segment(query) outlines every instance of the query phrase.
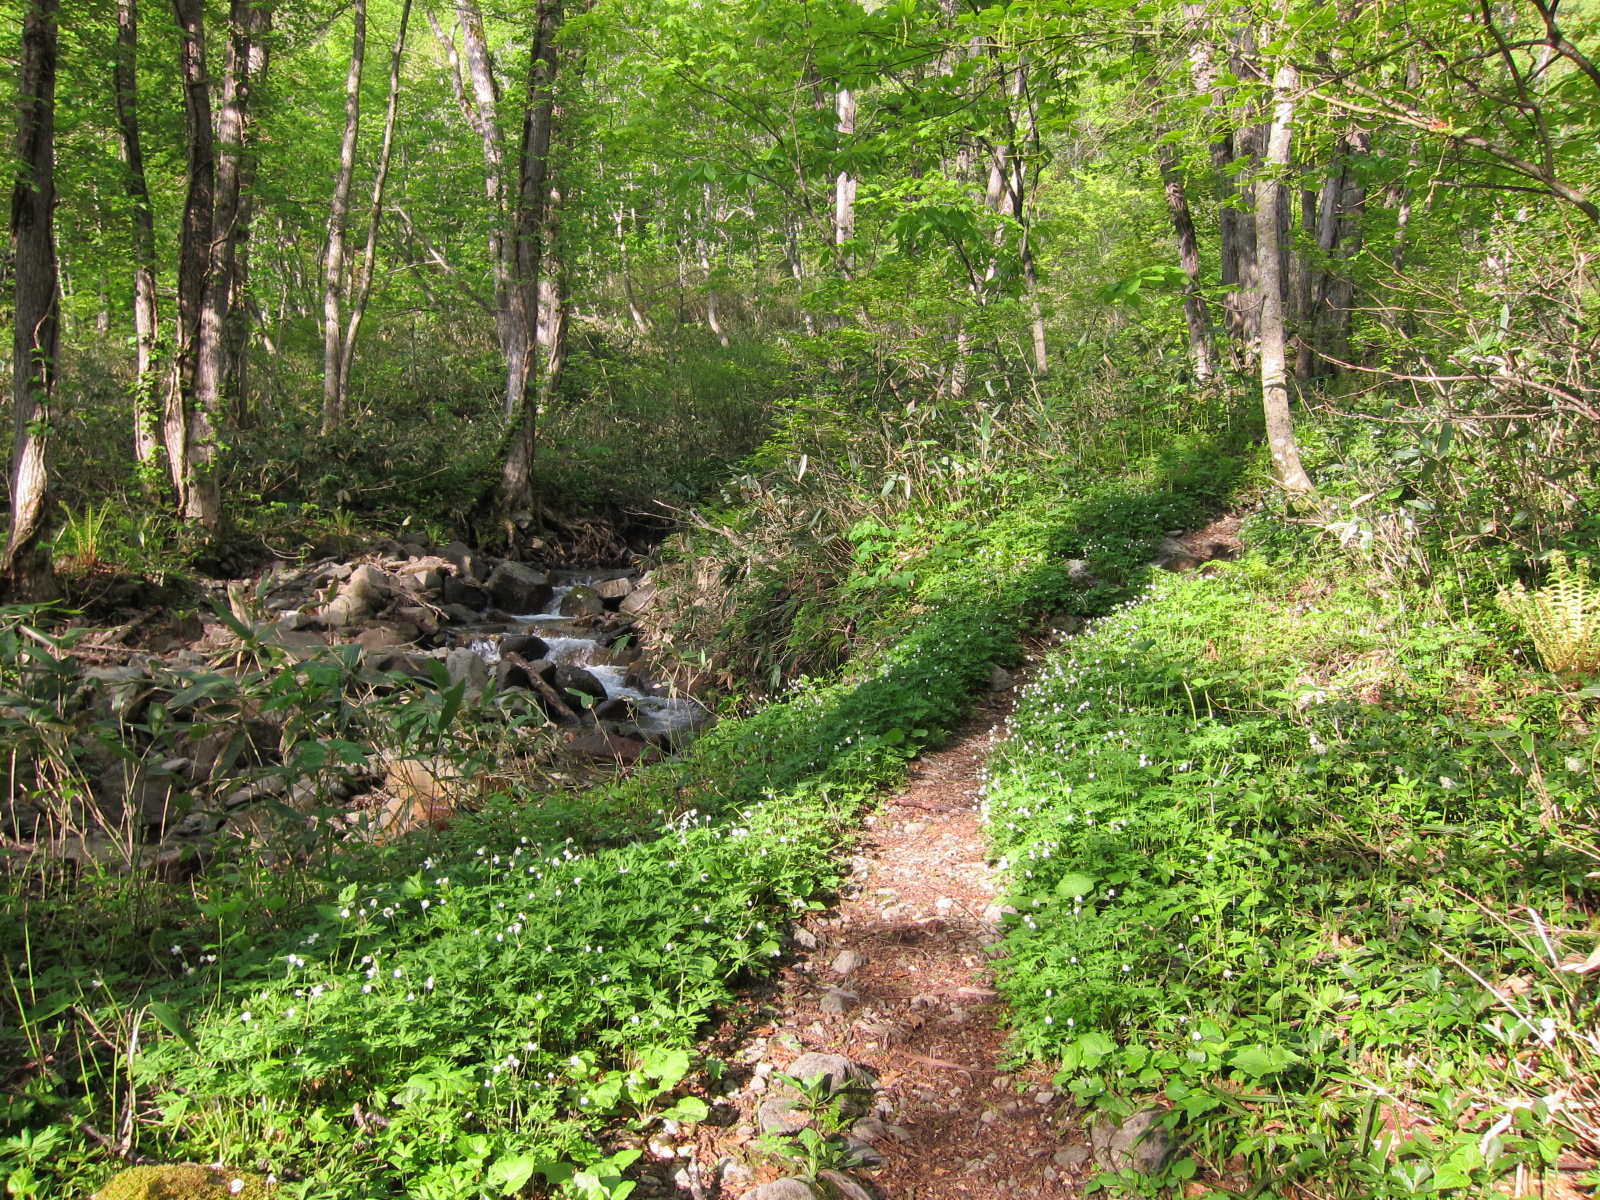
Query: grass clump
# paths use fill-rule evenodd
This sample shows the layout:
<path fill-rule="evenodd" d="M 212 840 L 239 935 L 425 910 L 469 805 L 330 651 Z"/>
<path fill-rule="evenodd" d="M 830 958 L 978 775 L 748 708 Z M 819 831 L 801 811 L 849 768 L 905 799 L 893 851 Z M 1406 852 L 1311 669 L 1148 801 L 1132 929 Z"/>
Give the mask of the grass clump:
<path fill-rule="evenodd" d="M 1583 701 L 1534 688 L 1496 630 L 1415 589 L 1382 591 L 1331 561 L 1287 572 L 1254 558 L 1210 576 L 1159 581 L 1054 657 L 1024 695 L 986 791 L 988 829 L 1011 874 L 1005 989 L 1014 1010 L 1017 1052 L 1060 1063 L 1059 1081 L 1082 1106 L 1119 1115 L 1154 1104 L 1186 1147 L 1163 1178 L 1102 1174 L 1099 1184 L 1138 1194 L 1193 1178 L 1230 1191 L 1302 1185 L 1318 1196 L 1481 1195 L 1510 1170 L 1555 1173 L 1562 1161 L 1592 1161 L 1600 1136 L 1594 1116 L 1600 1067 L 1595 978 L 1582 967 L 1600 939 L 1594 770 L 1600 747 Z"/>

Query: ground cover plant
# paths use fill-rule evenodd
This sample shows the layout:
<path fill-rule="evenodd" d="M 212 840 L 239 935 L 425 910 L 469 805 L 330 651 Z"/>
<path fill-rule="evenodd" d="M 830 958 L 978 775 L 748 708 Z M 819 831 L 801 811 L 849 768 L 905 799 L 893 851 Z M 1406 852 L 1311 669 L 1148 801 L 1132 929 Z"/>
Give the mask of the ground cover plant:
<path fill-rule="evenodd" d="M 1187 1181 L 1190 1194 L 1485 1195 L 1507 1177 L 1554 1177 L 1562 1165 L 1592 1163 L 1596 1147 L 1598 878 L 1593 702 L 1532 665 L 1533 652 L 1491 602 L 1464 608 L 1414 584 L 1394 584 L 1328 555 L 1274 562 L 1261 555 L 1190 578 L 1162 580 L 1055 654 L 1023 694 L 984 800 L 994 849 L 1011 872 L 1005 991 L 1014 1011 L 1016 1053 L 1060 1064 L 1059 1080 L 1081 1106 L 1118 1117 L 1154 1104 L 1183 1147 L 1163 1176 L 1100 1175 L 1098 1185 L 1138 1195 Z"/>
<path fill-rule="evenodd" d="M 626 1194 L 632 1150 L 618 1137 L 664 1113 L 686 1120 L 705 1115 L 705 1101 L 685 1092 L 694 1032 L 736 986 L 774 966 L 789 921 L 826 901 L 854 815 L 923 747 L 940 741 L 996 664 L 1016 663 L 1021 632 L 1041 614 L 1082 599 L 1063 573 L 1064 556 L 1086 553 L 1109 575 L 1112 561 L 1141 562 L 1169 523 L 1203 511 L 1206 497 L 1168 489 L 1156 471 L 1146 480 L 1013 493 L 987 523 L 955 523 L 930 538 L 913 522 L 916 583 L 874 618 L 878 649 L 705 736 L 684 756 L 582 794 L 524 785 L 499 792 L 447 834 L 385 846 L 331 845 L 325 832 L 305 831 L 296 856 L 223 860 L 183 889 L 109 874 L 14 881 L 6 901 L 8 1055 L 23 1065 L 7 1084 L 5 1160 L 13 1195 L 40 1197 L 89 1189 L 119 1156 L 220 1163 L 273 1176 L 287 1194 L 446 1197 L 515 1194 L 536 1183 L 591 1197 Z M 406 737 L 405 752 L 456 758 L 479 769 L 505 751 L 448 689 L 408 680 L 377 696 L 357 663 L 339 659 L 184 681 L 226 721 L 266 703 L 283 710 L 304 736 L 264 769 L 307 775 L 359 757 L 373 737 Z M 57 751 L 77 728 L 64 696 L 31 695 L 38 718 L 9 728 L 10 740 L 36 746 L 54 721 Z M 48 692 L 55 658 L 38 639 L 14 633 L 13 701 L 26 681 Z M 872 591 L 844 579 L 839 603 L 858 603 Z M 855 569 L 871 580 L 879 563 L 863 555 Z M 973 591 L 973 557 L 991 586 Z"/>

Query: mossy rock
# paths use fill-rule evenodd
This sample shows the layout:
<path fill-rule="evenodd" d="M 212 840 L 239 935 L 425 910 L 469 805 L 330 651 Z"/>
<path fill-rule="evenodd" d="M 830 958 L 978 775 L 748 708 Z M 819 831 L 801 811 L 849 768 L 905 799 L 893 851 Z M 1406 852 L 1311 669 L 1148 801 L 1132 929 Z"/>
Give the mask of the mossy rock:
<path fill-rule="evenodd" d="M 267 1200 L 272 1194 L 263 1176 L 188 1164 L 171 1164 L 134 1167 L 115 1176 L 94 1195 L 93 1200 Z"/>

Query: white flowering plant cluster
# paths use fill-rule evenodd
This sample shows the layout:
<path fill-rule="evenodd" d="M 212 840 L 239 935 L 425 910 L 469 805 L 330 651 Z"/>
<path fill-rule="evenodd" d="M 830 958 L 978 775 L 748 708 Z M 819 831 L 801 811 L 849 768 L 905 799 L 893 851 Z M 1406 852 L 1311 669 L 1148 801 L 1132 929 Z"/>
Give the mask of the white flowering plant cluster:
<path fill-rule="evenodd" d="M 843 679 L 804 685 L 749 718 L 724 721 L 681 757 L 588 791 L 499 795 L 434 838 L 296 859 L 288 866 L 238 860 L 197 881 L 192 900 L 146 913 L 141 937 L 76 925 L 83 940 L 41 934 L 23 1031 L 62 1065 L 37 1083 L 33 1108 L 12 1107 L 13 1126 L 51 1128 L 52 1114 L 72 1106 L 92 1124 L 115 1128 L 135 1029 L 133 1091 L 144 1113 L 130 1128 L 138 1154 L 165 1159 L 261 1163 L 311 1196 L 501 1197 L 547 1186 L 590 1200 L 620 1200 L 634 1184 L 618 1131 L 708 1115 L 687 1050 L 709 1014 L 741 985 L 776 968 L 789 924 L 829 900 L 849 823 L 874 791 L 902 779 L 906 760 L 950 729 L 995 661 L 1014 661 L 1026 591 L 1001 606 L 969 593 L 937 609 Z M 78 1134 L 38 1169 L 45 1187 L 94 1186 L 109 1166 L 95 1142 Z M 1021 556 L 1006 560 L 1014 579 L 1031 565 Z"/>
<path fill-rule="evenodd" d="M 1057 654 L 1024 693 L 985 789 L 986 822 L 1010 884 L 1004 989 L 1014 1009 L 1016 1053 L 1059 1063 L 1059 1080 L 1082 1104 L 1120 1113 L 1155 1101 L 1187 1147 L 1161 1178 L 1103 1175 L 1100 1185 L 1137 1193 L 1205 1175 L 1223 1185 L 1296 1179 L 1317 1195 L 1478 1194 L 1515 1171 L 1553 1172 L 1564 1157 L 1594 1157 L 1600 1036 L 1596 998 L 1596 816 L 1591 773 L 1600 747 L 1572 700 L 1529 695 L 1520 666 L 1486 631 L 1422 593 L 1379 594 L 1327 562 L 1294 573 L 1252 559 L 1207 577 L 1162 580 Z M 1379 692 L 1351 663 L 1392 663 Z"/>

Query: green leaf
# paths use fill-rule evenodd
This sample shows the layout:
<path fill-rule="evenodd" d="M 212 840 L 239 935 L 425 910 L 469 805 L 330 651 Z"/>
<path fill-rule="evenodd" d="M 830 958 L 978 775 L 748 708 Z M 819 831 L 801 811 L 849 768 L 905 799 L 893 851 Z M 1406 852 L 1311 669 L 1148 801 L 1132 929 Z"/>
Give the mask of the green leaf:
<path fill-rule="evenodd" d="M 173 1006 L 163 1001 L 152 1001 L 148 1007 L 151 1014 L 163 1027 L 176 1036 L 195 1054 L 200 1054 L 200 1047 L 194 1035 L 182 1018 L 180 1012 Z"/>
<path fill-rule="evenodd" d="M 673 1106 L 661 1114 L 662 1117 L 687 1122 L 700 1122 L 705 1120 L 709 1114 L 709 1106 L 700 1098 L 691 1096 L 682 1098 Z"/>
<path fill-rule="evenodd" d="M 1256 1080 L 1279 1073 L 1301 1060 L 1299 1055 L 1285 1047 L 1253 1045 L 1244 1047 L 1234 1052 L 1228 1065 Z"/>
<path fill-rule="evenodd" d="M 1089 895 L 1095 888 L 1098 880 L 1093 876 L 1076 871 L 1061 878 L 1055 886 L 1056 894 L 1064 898 L 1075 898 Z"/>

